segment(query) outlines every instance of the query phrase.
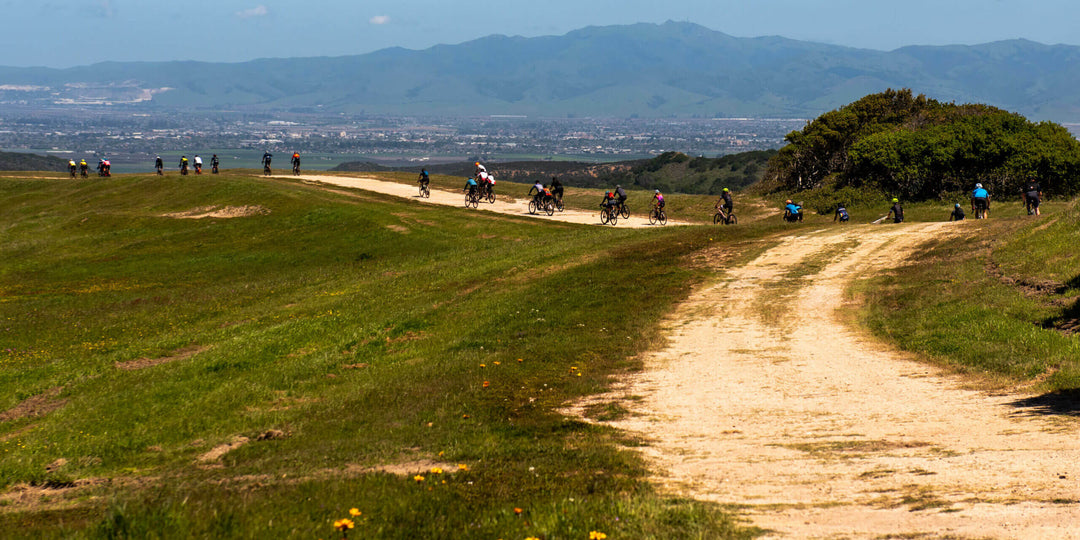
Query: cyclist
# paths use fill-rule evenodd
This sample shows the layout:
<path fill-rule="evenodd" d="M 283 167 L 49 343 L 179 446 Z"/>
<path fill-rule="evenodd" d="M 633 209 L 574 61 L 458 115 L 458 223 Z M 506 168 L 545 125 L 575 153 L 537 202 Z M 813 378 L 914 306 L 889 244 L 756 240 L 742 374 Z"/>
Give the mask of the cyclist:
<path fill-rule="evenodd" d="M 200 156 L 196 154 L 194 157 L 194 166 L 196 174 L 201 174 L 201 170 L 203 165 L 203 162 Z"/>
<path fill-rule="evenodd" d="M 103 159 L 101 164 L 102 166 L 102 172 L 103 176 L 107 177 L 111 177 L 111 162 L 107 159 Z"/>
<path fill-rule="evenodd" d="M 79 169 L 81 177 L 88 177 L 88 164 L 85 159 L 81 159 L 79 165 Z"/>
<path fill-rule="evenodd" d="M 950 221 L 960 221 L 965 219 L 965 214 L 960 204 L 961 203 L 956 203 L 950 216 Z"/>
<path fill-rule="evenodd" d="M 158 175 L 163 175 L 163 161 L 161 157 L 160 156 L 156 156 L 155 161 L 155 169 Z"/>
<path fill-rule="evenodd" d="M 841 223 L 845 223 L 849 221 L 850 217 L 845 205 L 842 203 L 837 206 L 834 216 L 834 222 L 838 221 Z"/>
<path fill-rule="evenodd" d="M 531 187 L 527 195 L 532 195 L 534 190 L 536 191 L 533 201 L 539 206 L 541 203 L 544 196 L 545 187 L 538 179 L 535 184 Z"/>
<path fill-rule="evenodd" d="M 721 199 L 715 204 L 715 209 L 719 210 L 723 209 L 723 214 L 729 219 L 733 210 L 733 199 L 730 190 L 726 187 L 722 189 Z"/>
<path fill-rule="evenodd" d="M 563 196 L 563 186 L 557 177 L 552 177 L 552 181 L 550 185 L 551 191 L 553 195 L 557 200 L 561 201 Z"/>
<path fill-rule="evenodd" d="M 802 222 L 803 216 L 801 206 L 795 204 L 789 199 L 785 201 L 785 207 L 784 220 L 790 222 Z"/>
<path fill-rule="evenodd" d="M 665 206 L 665 202 L 664 197 L 658 188 L 654 193 L 654 197 L 653 198 L 655 202 L 655 207 L 658 209 L 663 209 Z"/>
<path fill-rule="evenodd" d="M 212 174 L 218 174 L 219 170 L 219 159 L 216 154 L 213 154 L 211 160 Z"/>
<path fill-rule="evenodd" d="M 189 166 L 189 161 L 186 155 L 182 155 L 179 166 L 181 175 L 187 175 Z"/>
<path fill-rule="evenodd" d="M 1037 216 L 1041 215 L 1039 207 L 1042 195 L 1040 184 L 1032 177 L 1024 186 L 1022 194 L 1025 204 L 1028 208 L 1028 213 L 1029 215 L 1033 214 Z"/>
<path fill-rule="evenodd" d="M 294 152 L 291 159 L 291 163 L 295 171 L 299 171 L 300 165 L 300 155 L 298 152 Z"/>
<path fill-rule="evenodd" d="M 486 167 L 482 165 L 478 160 L 475 164 L 476 169 L 475 170 L 475 176 L 479 177 L 481 173 L 487 173 L 487 171 Z"/>
<path fill-rule="evenodd" d="M 99 162 L 96 168 L 98 175 L 103 177 L 105 175 L 104 170 L 104 162 L 105 162 L 103 158 L 99 158 Z"/>
<path fill-rule="evenodd" d="M 893 198 L 892 201 L 893 205 L 890 209 L 886 217 L 892 216 L 895 223 L 902 223 L 904 220 L 904 212 L 902 206 L 897 198 Z"/>
<path fill-rule="evenodd" d="M 971 201 L 972 212 L 975 214 L 976 218 L 980 218 L 980 210 L 982 211 L 981 218 L 988 218 L 988 213 L 990 202 L 990 196 L 988 192 L 981 183 L 976 183 L 975 188 L 972 192 Z"/>
<path fill-rule="evenodd" d="M 68 167 L 71 178 L 75 178 L 76 174 L 77 168 L 76 162 L 72 159 L 69 159 Z"/>
<path fill-rule="evenodd" d="M 493 192 L 494 179 L 490 174 L 485 171 L 481 171 L 477 176 L 478 183 L 480 188 L 481 195 L 485 195 Z"/>
<path fill-rule="evenodd" d="M 622 185 L 617 185 L 614 193 L 617 198 L 617 206 L 624 207 L 627 196 L 625 190 L 620 186 Z"/>
<path fill-rule="evenodd" d="M 600 206 L 606 211 L 607 211 L 616 205 L 614 192 L 608 191 L 604 194 L 604 198 Z"/>
<path fill-rule="evenodd" d="M 468 177 L 465 187 L 462 192 L 467 191 L 469 196 L 475 196 L 477 189 L 478 185 L 476 181 L 473 177 Z"/>
<path fill-rule="evenodd" d="M 430 182 L 429 174 L 424 167 L 421 172 L 418 179 L 418 183 L 423 187 L 427 188 Z"/>
<path fill-rule="evenodd" d="M 272 159 L 272 155 L 267 149 L 262 158 L 262 164 L 264 168 L 264 173 L 269 172 Z"/>

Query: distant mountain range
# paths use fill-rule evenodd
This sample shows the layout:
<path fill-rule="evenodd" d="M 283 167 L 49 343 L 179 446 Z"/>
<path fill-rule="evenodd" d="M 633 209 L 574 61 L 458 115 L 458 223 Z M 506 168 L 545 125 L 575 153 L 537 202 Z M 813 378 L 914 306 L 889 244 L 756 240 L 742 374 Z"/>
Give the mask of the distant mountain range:
<path fill-rule="evenodd" d="M 420 51 L 392 48 L 357 56 L 254 60 L 242 63 L 163 62 L 109 63 L 65 69 L 0 67 L 0 103 L 88 105 L 126 104 L 137 107 L 316 111 L 408 115 L 499 115 L 628 117 L 812 117 L 885 88 L 909 88 L 939 100 L 986 103 L 1017 112 L 1035 120 L 1080 122 L 1080 47 L 1015 40 L 971 46 L 915 46 L 884 52 L 773 37 L 737 38 L 690 23 L 672 23 L 590 27 L 559 36 L 529 38 L 495 35 L 456 45 L 441 45 Z"/>

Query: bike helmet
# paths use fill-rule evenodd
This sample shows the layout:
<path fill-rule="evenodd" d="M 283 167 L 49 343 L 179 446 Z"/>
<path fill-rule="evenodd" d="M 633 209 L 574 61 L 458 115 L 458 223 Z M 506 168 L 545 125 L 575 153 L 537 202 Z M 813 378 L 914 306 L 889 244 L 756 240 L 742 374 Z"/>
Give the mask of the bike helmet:
<path fill-rule="evenodd" d="M 981 189 L 983 187 L 981 183 L 976 183 L 975 188 L 977 189 Z"/>
<path fill-rule="evenodd" d="M 962 206 L 958 203 L 956 203 L 955 206 L 956 208 L 960 208 Z"/>
<path fill-rule="evenodd" d="M 621 185 L 618 185 L 617 184 L 616 189 L 620 189 L 621 187 Z"/>
<path fill-rule="evenodd" d="M 793 204 L 792 201 L 793 200 L 787 199 L 789 200 L 785 200 L 785 204 Z"/>
<path fill-rule="evenodd" d="M 661 193 L 660 192 L 660 190 L 656 189 L 655 192 L 657 194 Z"/>
<path fill-rule="evenodd" d="M 898 198 L 893 198 L 892 201 L 893 203 L 897 203 L 899 202 Z"/>
<path fill-rule="evenodd" d="M 729 189 L 725 187 L 722 191 L 725 192 L 729 192 Z"/>

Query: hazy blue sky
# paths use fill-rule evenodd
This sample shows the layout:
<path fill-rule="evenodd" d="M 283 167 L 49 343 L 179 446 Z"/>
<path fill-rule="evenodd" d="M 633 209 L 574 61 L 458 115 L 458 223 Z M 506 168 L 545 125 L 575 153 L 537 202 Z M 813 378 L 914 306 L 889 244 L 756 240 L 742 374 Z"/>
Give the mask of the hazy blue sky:
<path fill-rule="evenodd" d="M 913 44 L 973 44 L 1021 37 L 1048 44 L 1064 43 L 1080 45 L 1080 1 L 1065 0 L 498 0 L 0 0 L 7 25 L 0 38 L 3 54 L 0 65 L 65 67 L 109 60 L 168 60 L 241 61 L 257 58 L 359 54 L 393 46 L 418 49 L 441 43 L 458 43 L 491 34 L 532 36 L 561 34 L 586 26 L 686 20 L 739 37 L 772 35 L 858 47 L 886 50 Z"/>

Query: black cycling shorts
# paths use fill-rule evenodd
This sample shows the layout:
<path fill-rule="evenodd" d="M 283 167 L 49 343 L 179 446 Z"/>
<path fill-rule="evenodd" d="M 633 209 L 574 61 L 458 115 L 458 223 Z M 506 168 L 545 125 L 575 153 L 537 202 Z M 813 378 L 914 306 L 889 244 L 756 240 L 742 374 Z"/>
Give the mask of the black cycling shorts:
<path fill-rule="evenodd" d="M 973 198 L 972 203 L 975 208 L 984 210 L 988 209 L 989 204 L 987 198 Z"/>
<path fill-rule="evenodd" d="M 1027 200 L 1034 208 L 1038 208 L 1040 203 L 1040 199 L 1037 192 L 1030 192 L 1026 194 Z"/>

